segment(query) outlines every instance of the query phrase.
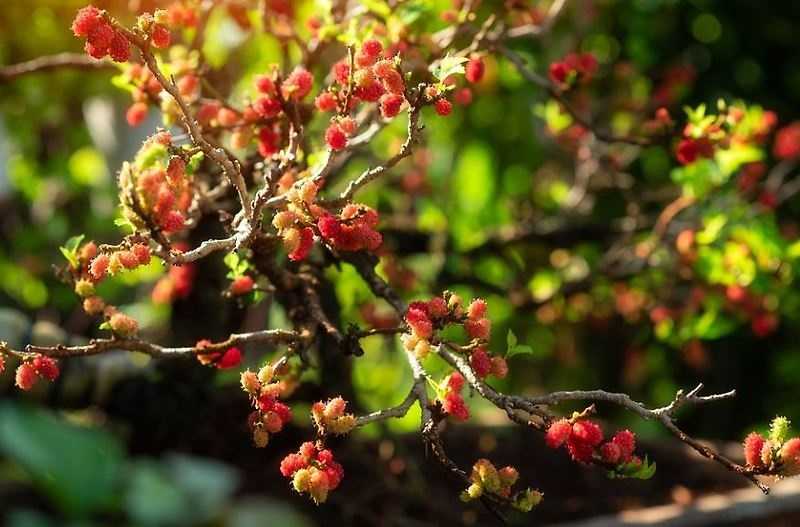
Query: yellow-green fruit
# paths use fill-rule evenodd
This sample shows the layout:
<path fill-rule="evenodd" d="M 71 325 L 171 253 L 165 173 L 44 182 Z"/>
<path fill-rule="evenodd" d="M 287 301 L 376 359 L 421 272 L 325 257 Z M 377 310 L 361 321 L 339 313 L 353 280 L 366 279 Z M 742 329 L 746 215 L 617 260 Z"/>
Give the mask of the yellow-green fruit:
<path fill-rule="evenodd" d="M 351 414 L 347 414 L 342 416 L 331 421 L 328 427 L 331 432 L 337 435 L 342 435 L 346 434 L 352 430 L 355 426 L 356 422 L 355 416 Z"/>
<path fill-rule="evenodd" d="M 526 490 L 518 494 L 514 503 L 514 507 L 523 512 L 528 512 L 538 505 L 542 501 L 543 497 L 542 493 L 536 490 L 530 489 L 526 489 Z"/>
<path fill-rule="evenodd" d="M 292 482 L 293 486 L 296 491 L 301 493 L 307 491 L 309 487 L 311 479 L 311 472 L 308 468 L 303 468 L 294 473 Z"/>
<path fill-rule="evenodd" d="M 75 286 L 74 290 L 80 297 L 85 298 L 89 297 L 94 295 L 95 291 L 94 285 L 91 281 L 84 279 L 80 279 L 75 282 Z"/>
<path fill-rule="evenodd" d="M 773 420 L 770 426 L 770 433 L 769 438 L 774 442 L 780 444 L 784 443 L 788 439 L 790 430 L 790 420 L 783 416 L 776 416 Z"/>
<path fill-rule="evenodd" d="M 259 369 L 258 374 L 258 380 L 262 383 L 268 383 L 271 381 L 274 374 L 274 371 L 271 365 L 268 364 Z"/>
<path fill-rule="evenodd" d="M 473 483 L 467 488 L 466 492 L 470 499 L 476 499 L 480 497 L 483 493 L 483 487 L 477 483 Z"/>

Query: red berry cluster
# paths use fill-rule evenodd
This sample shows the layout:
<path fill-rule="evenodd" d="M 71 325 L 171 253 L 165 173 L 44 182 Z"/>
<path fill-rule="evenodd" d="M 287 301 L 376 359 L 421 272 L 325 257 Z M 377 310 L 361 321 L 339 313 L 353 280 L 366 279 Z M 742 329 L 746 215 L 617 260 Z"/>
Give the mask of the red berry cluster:
<path fill-rule="evenodd" d="M 187 162 L 184 158 L 183 153 L 172 146 L 170 133 L 161 132 L 148 139 L 138 153 L 135 164 L 125 164 L 120 174 L 120 186 L 122 192 L 131 194 L 129 202 L 136 198 L 137 207 L 133 209 L 123 201 L 125 215 L 135 225 L 142 225 L 144 219 L 148 220 L 148 224 L 154 224 L 166 234 L 171 234 L 181 230 L 185 227 L 187 212 L 194 198 L 195 193 L 191 178 L 187 173 Z"/>
<path fill-rule="evenodd" d="M 492 375 L 498 378 L 505 378 L 508 373 L 508 366 L 505 358 L 498 356 L 490 356 L 484 346 L 479 346 L 472 351 L 470 355 L 470 364 L 477 377 L 482 378 Z"/>
<path fill-rule="evenodd" d="M 99 59 L 109 56 L 116 62 L 126 62 L 130 57 L 130 45 L 126 36 L 121 32 L 115 29 L 108 20 L 105 13 L 97 8 L 90 5 L 79 10 L 72 24 L 72 31 L 76 37 L 86 38 L 85 50 L 87 54 L 94 58 Z"/>
<path fill-rule="evenodd" d="M 407 351 L 413 352 L 416 357 L 421 360 L 427 357 L 430 350 L 430 341 L 434 333 L 434 324 L 441 328 L 450 316 L 450 308 L 444 298 L 436 297 L 427 302 L 414 302 L 410 304 L 404 320 L 411 331 L 401 336 L 402 343 Z"/>
<path fill-rule="evenodd" d="M 191 203 L 193 194 L 188 180 L 185 176 L 185 162 L 179 157 L 175 156 L 170 159 L 167 169 L 159 168 L 150 169 L 141 175 L 138 181 L 138 190 L 144 201 L 144 209 L 151 214 L 153 219 L 165 233 L 173 233 L 183 229 L 186 221 L 185 215 Z"/>
<path fill-rule="evenodd" d="M 335 461 L 332 452 L 317 443 L 305 442 L 301 446 L 298 452 L 286 456 L 281 462 L 280 471 L 284 477 L 291 478 L 294 489 L 300 493 L 307 492 L 317 504 L 325 502 L 330 491 L 335 490 L 339 485 L 344 475 L 344 471 L 341 465 Z"/>
<path fill-rule="evenodd" d="M 241 363 L 242 357 L 242 351 L 237 347 L 231 347 L 224 351 L 206 352 L 202 351 L 210 346 L 212 342 L 206 339 L 204 339 L 197 342 L 194 347 L 201 351 L 196 354 L 197 360 L 204 365 L 213 365 L 219 369 L 228 369 L 236 367 Z"/>
<path fill-rule="evenodd" d="M 52 382 L 57 379 L 60 373 L 57 361 L 53 358 L 38 354 L 31 360 L 24 360 L 17 368 L 15 381 L 17 386 L 21 389 L 26 391 L 32 389 L 39 378 Z"/>
<path fill-rule="evenodd" d="M 315 203 L 319 186 L 309 179 L 294 185 L 287 183 L 288 187 L 284 193 L 288 201 L 287 210 L 277 213 L 274 217 L 272 223 L 282 238 L 284 246 L 288 253 L 289 259 L 293 261 L 302 261 L 307 257 L 313 246 L 314 237 L 313 222 L 326 211 Z"/>
<path fill-rule="evenodd" d="M 106 278 L 108 274 L 114 275 L 124 270 L 132 270 L 142 265 L 150 264 L 151 254 L 149 247 L 141 242 L 133 245 L 128 249 L 119 250 L 109 253 L 105 253 L 97 254 L 91 261 L 89 268 L 89 274 L 94 282 L 99 282 Z M 84 295 L 76 289 L 79 295 L 84 297 L 89 295 Z M 80 285 L 80 281 L 76 286 L 76 288 Z"/>
<path fill-rule="evenodd" d="M 316 402 L 312 405 L 312 417 L 319 432 L 323 435 L 327 434 L 342 435 L 346 434 L 354 428 L 357 420 L 353 414 L 345 413 L 347 402 L 341 397 L 336 397 L 325 402 L 320 401 Z"/>
<path fill-rule="evenodd" d="M 349 60 L 345 59 L 334 64 L 331 72 L 334 83 L 325 91 L 319 94 L 315 101 L 316 108 L 323 112 L 337 111 L 340 115 L 332 119 L 325 133 L 325 141 L 332 150 L 340 150 L 345 148 L 349 137 L 355 133 L 357 127 L 355 121 L 346 115 L 360 102 L 377 102 L 383 118 L 390 119 L 399 114 L 405 102 L 405 84 L 397 62 L 387 56 L 380 41 L 373 39 L 364 41 L 353 57 L 355 69 L 351 72 Z"/>
<path fill-rule="evenodd" d="M 74 280 L 74 290 L 83 300 L 82 307 L 86 313 L 93 316 L 103 314 L 110 329 L 117 335 L 123 337 L 130 337 L 138 331 L 138 323 L 126 315 L 118 312 L 114 306 L 108 305 L 95 292 L 95 286 L 110 274 L 115 274 L 127 269 L 134 269 L 139 266 L 149 264 L 151 257 L 150 249 L 146 244 L 139 242 L 127 242 L 129 247 L 116 250 L 110 253 L 99 253 L 97 245 L 90 241 L 83 245 L 77 253 L 78 257 L 75 268 L 71 266 L 70 271 Z"/>
<path fill-rule="evenodd" d="M 554 84 L 563 89 L 570 87 L 577 82 L 588 82 L 597 71 L 598 65 L 596 58 L 590 53 L 569 53 L 562 60 L 551 63 L 549 67 L 549 75 L 550 79 Z"/>
<path fill-rule="evenodd" d="M 461 298 L 457 295 L 448 292 L 442 297 L 436 297 L 427 302 L 414 302 L 410 304 L 405 317 L 405 321 L 410 331 L 401 337 L 405 349 L 414 353 L 417 358 L 424 359 L 430 351 L 430 342 L 435 332 L 449 324 L 461 324 L 470 338 L 482 342 L 487 342 L 491 333 L 491 322 L 486 316 L 487 305 L 483 299 L 474 299 L 464 312 Z M 491 357 L 484 346 L 480 345 L 471 350 L 470 362 L 478 377 L 483 378 L 490 374 L 505 378 L 508 370 L 505 360 L 501 357 Z"/>
<path fill-rule="evenodd" d="M 369 207 L 359 204 L 347 204 L 337 217 L 315 203 L 318 189 L 318 185 L 309 180 L 290 186 L 284 194 L 289 202 L 287 209 L 276 214 L 272 223 L 281 237 L 291 260 L 300 261 L 307 257 L 313 245 L 315 226 L 322 239 L 335 249 L 342 251 L 377 250 L 382 242 L 382 236 L 375 229 L 379 219 L 377 212 Z"/>
<path fill-rule="evenodd" d="M 598 424 L 590 420 L 582 419 L 563 419 L 553 422 L 546 431 L 545 442 L 551 448 L 556 449 L 566 445 L 568 451 L 573 460 L 582 463 L 600 462 L 608 465 L 615 466 L 640 461 L 633 455 L 636 445 L 635 436 L 630 430 L 622 430 L 617 432 L 610 441 L 603 443 L 603 432 Z"/>
<path fill-rule="evenodd" d="M 378 213 L 373 209 L 363 204 L 348 204 L 342 210 L 338 218 L 330 214 L 324 214 L 317 220 L 317 227 L 322 238 L 337 250 L 344 251 L 358 251 L 362 250 L 373 251 L 377 250 L 382 244 L 382 235 L 375 230 L 379 221 Z"/>
<path fill-rule="evenodd" d="M 464 327 L 469 337 L 473 339 L 477 339 L 483 341 L 488 341 L 491 333 L 491 321 L 486 317 L 487 305 L 483 299 L 474 299 L 468 307 L 467 312 L 467 318 L 464 322 Z"/>
<path fill-rule="evenodd" d="M 752 432 L 745 438 L 743 446 L 746 465 L 754 470 L 764 473 L 778 473 L 784 476 L 792 476 L 800 474 L 800 437 L 788 438 L 790 423 L 785 417 L 776 417 L 771 424 L 769 437 L 765 437 L 756 432 Z"/>
<path fill-rule="evenodd" d="M 458 372 L 454 371 L 446 378 L 444 382 L 442 400 L 441 400 L 443 411 L 460 421 L 465 421 L 469 419 L 469 410 L 461 394 L 465 382 L 463 376 Z"/>
<path fill-rule="evenodd" d="M 240 378 L 242 388 L 250 397 L 254 410 L 248 417 L 248 424 L 252 434 L 255 446 L 262 448 L 268 444 L 270 434 L 279 433 L 292 418 L 292 413 L 290 407 L 284 403 L 279 401 L 279 398 L 288 395 L 289 391 L 286 384 L 277 380 L 277 375 L 283 372 L 278 371 L 270 364 L 266 364 L 256 373 L 250 370 L 243 371 Z"/>

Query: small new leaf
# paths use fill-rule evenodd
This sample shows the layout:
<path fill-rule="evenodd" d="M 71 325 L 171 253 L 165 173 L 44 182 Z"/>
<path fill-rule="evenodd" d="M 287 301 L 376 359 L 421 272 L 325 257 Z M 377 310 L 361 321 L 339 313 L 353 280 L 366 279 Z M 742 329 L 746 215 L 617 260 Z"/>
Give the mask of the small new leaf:
<path fill-rule="evenodd" d="M 430 71 L 435 78 L 441 82 L 453 75 L 465 74 L 465 69 L 464 64 L 469 60 L 464 57 L 456 57 L 448 55 L 430 67 Z"/>
<path fill-rule="evenodd" d="M 67 260 L 73 268 L 79 267 L 78 249 L 84 238 L 84 235 L 80 235 L 69 238 L 64 245 L 59 248 L 62 254 Z"/>
<path fill-rule="evenodd" d="M 513 331 L 509 330 L 507 336 L 507 343 L 506 358 L 510 358 L 516 355 L 522 355 L 533 354 L 534 352 L 532 347 L 528 345 L 519 345 L 518 340 L 516 336 Z"/>
<path fill-rule="evenodd" d="M 632 462 L 620 465 L 608 473 L 609 478 L 622 478 L 646 480 L 652 478 L 656 471 L 656 462 L 650 463 L 646 456 L 640 463 Z"/>

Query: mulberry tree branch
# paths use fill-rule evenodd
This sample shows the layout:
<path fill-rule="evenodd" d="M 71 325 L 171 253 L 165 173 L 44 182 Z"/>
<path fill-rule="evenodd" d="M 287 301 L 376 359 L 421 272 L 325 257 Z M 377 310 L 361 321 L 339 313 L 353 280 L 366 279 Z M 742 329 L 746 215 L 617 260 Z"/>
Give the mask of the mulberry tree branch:
<path fill-rule="evenodd" d="M 185 347 L 166 347 L 137 338 L 127 339 L 110 338 L 106 339 L 95 339 L 84 345 L 68 346 L 64 345 L 46 346 L 27 345 L 23 351 L 11 349 L 6 342 L 0 342 L 0 354 L 23 358 L 35 354 L 39 354 L 55 358 L 66 358 L 96 355 L 116 350 L 142 353 L 155 357 L 202 355 L 224 351 L 233 346 L 249 344 L 275 344 L 308 341 L 310 337 L 309 333 L 277 329 L 237 334 L 231 334 L 227 339 L 200 347 L 195 346 Z"/>
<path fill-rule="evenodd" d="M 24 62 L 0 67 L 0 81 L 7 82 L 26 75 L 35 73 L 52 71 L 52 70 L 68 68 L 82 70 L 92 70 L 113 69 L 113 64 L 105 60 L 96 60 L 82 53 L 60 53 L 40 57 Z"/>

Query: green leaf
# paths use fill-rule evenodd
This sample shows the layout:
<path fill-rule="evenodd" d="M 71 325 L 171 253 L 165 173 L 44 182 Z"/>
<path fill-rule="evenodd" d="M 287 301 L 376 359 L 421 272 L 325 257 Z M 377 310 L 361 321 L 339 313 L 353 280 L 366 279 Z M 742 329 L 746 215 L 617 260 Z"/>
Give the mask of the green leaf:
<path fill-rule="evenodd" d="M 507 345 L 506 358 L 510 358 L 517 355 L 534 355 L 534 351 L 532 347 L 528 345 L 519 345 L 518 340 L 516 336 L 511 329 L 507 334 Z"/>
<path fill-rule="evenodd" d="M 533 355 L 534 351 L 532 347 L 528 345 L 518 345 L 512 349 L 507 352 L 506 358 L 510 358 L 517 355 Z"/>
<path fill-rule="evenodd" d="M 696 198 L 702 198 L 706 195 L 715 187 L 723 183 L 727 178 L 714 161 L 707 159 L 702 159 L 685 166 L 673 169 L 670 174 L 673 181 L 681 185 L 684 195 Z"/>
<path fill-rule="evenodd" d="M 82 517 L 107 508 L 115 501 L 118 495 L 123 457 L 121 445 L 113 436 L 102 430 L 72 425 L 43 410 L 4 403 L 0 408 L 0 452 L 24 468 L 38 487 L 66 514 L 77 517 Z"/>
<path fill-rule="evenodd" d="M 430 70 L 432 74 L 437 80 L 442 81 L 452 75 L 464 74 L 465 72 L 464 64 L 469 60 L 464 57 L 455 57 L 448 54 L 442 59 L 431 66 Z"/>
<path fill-rule="evenodd" d="M 73 268 L 79 267 L 78 249 L 83 240 L 85 235 L 81 234 L 81 235 L 71 237 L 66 241 L 65 245 L 59 248 L 62 254 L 68 261 Z"/>
<path fill-rule="evenodd" d="M 646 480 L 652 478 L 656 471 L 656 463 L 654 462 L 651 464 L 646 456 L 640 463 L 632 462 L 620 465 L 608 473 L 609 478 L 621 478 Z"/>
<path fill-rule="evenodd" d="M 227 275 L 228 278 L 233 279 L 243 275 L 250 267 L 249 263 L 246 259 L 242 259 L 237 252 L 230 252 L 224 257 L 223 261 L 230 271 Z"/>
<path fill-rule="evenodd" d="M 517 346 L 518 340 L 516 336 L 513 331 L 509 329 L 508 333 L 507 334 L 507 352 Z"/>
<path fill-rule="evenodd" d="M 190 157 L 189 162 L 186 167 L 186 172 L 190 175 L 195 173 L 199 168 L 204 159 L 204 152 L 198 152 Z"/>
<path fill-rule="evenodd" d="M 134 224 L 126 217 L 122 216 L 114 219 L 114 225 L 119 227 L 124 230 L 128 228 L 131 232 L 135 232 L 136 228 Z"/>

